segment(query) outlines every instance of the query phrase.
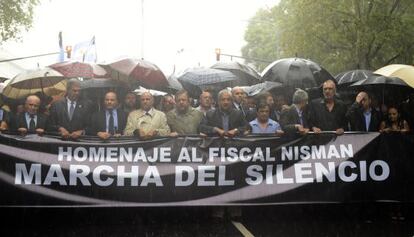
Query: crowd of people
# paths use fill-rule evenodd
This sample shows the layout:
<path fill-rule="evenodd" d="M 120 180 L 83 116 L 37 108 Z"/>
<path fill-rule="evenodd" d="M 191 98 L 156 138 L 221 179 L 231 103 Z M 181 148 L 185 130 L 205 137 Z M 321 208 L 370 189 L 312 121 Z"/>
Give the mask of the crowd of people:
<path fill-rule="evenodd" d="M 381 109 L 373 105 L 372 95 L 364 91 L 359 92 L 350 106 L 346 104 L 337 97 L 335 81 L 329 80 L 324 82 L 322 87 L 323 97 L 309 101 L 308 93 L 298 88 L 289 99 L 279 94 L 274 95 L 268 92 L 261 93 L 253 97 L 249 97 L 241 87 L 235 87 L 230 90 L 224 89 L 219 92 L 217 97 L 207 90 L 200 93 L 197 105 L 186 90 L 182 90 L 173 95 L 164 96 L 157 106 L 154 97 L 150 92 L 144 92 L 138 97 L 133 92 L 129 92 L 120 99 L 120 95 L 113 91 L 106 92 L 101 109 L 96 111 L 96 105 L 81 96 L 81 85 L 78 79 L 70 79 L 67 83 L 66 95 L 60 100 L 53 103 L 49 107 L 41 108 L 45 104 L 40 95 L 28 95 L 23 106 L 13 111 L 8 111 L 4 108 L 0 109 L 0 131 L 6 131 L 23 135 L 34 133 L 41 135 L 46 132 L 57 133 L 64 139 L 76 140 L 83 135 L 97 136 L 104 140 L 114 137 L 125 136 L 134 136 L 145 140 L 160 136 L 167 136 L 194 135 L 232 137 L 253 134 L 270 134 L 279 135 L 296 133 L 305 134 L 310 132 L 319 133 L 326 131 L 333 131 L 340 136 L 346 131 L 409 133 L 413 123 L 414 104 L 413 97 L 401 107 L 394 105 L 388 105 L 385 115 Z M 288 99 L 292 101 L 291 105 L 287 104 Z M 402 115 L 400 108 L 405 108 Z"/>

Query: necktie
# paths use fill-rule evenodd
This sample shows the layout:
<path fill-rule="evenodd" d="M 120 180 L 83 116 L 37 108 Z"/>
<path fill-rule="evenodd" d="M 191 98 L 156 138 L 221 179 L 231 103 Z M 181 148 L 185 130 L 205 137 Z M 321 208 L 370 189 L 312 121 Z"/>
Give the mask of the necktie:
<path fill-rule="evenodd" d="M 29 130 L 29 132 L 35 132 L 36 127 L 34 117 L 34 115 L 30 115 Z"/>
<path fill-rule="evenodd" d="M 69 113 L 69 118 L 71 121 L 74 113 L 75 107 L 75 106 L 73 101 L 72 101 L 70 106 Z"/>
<path fill-rule="evenodd" d="M 109 110 L 109 117 L 108 128 L 108 132 L 113 135 L 115 133 L 114 124 L 113 110 Z"/>

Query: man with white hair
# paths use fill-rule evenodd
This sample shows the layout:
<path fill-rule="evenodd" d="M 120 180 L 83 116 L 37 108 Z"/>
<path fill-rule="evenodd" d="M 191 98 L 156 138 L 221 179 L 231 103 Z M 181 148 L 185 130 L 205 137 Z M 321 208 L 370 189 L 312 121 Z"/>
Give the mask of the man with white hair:
<path fill-rule="evenodd" d="M 298 88 L 293 95 L 292 101 L 292 105 L 287 108 L 288 109 L 282 110 L 280 117 L 280 122 L 284 131 L 288 133 L 293 133 L 298 132 L 301 134 L 305 134 L 309 132 L 308 123 L 307 119 L 304 112 L 306 107 L 308 103 L 308 95 L 306 91 L 299 89 Z"/>
<path fill-rule="evenodd" d="M 41 102 L 40 98 L 35 95 L 29 95 L 26 99 L 24 107 L 25 108 L 25 112 L 18 115 L 17 120 L 17 130 L 21 135 L 25 135 L 28 133 L 38 133 L 36 134 L 41 135 L 44 133 L 47 119 L 45 115 L 38 113 Z"/>
<path fill-rule="evenodd" d="M 130 136 L 134 135 L 140 138 L 145 140 L 150 139 L 156 136 L 166 136 L 170 135 L 170 129 L 167 123 L 167 119 L 165 114 L 161 111 L 157 110 L 153 107 L 154 103 L 154 99 L 153 95 L 149 92 L 145 92 L 140 96 L 141 108 L 130 113 L 127 120 L 127 124 L 124 131 L 124 135 Z"/>

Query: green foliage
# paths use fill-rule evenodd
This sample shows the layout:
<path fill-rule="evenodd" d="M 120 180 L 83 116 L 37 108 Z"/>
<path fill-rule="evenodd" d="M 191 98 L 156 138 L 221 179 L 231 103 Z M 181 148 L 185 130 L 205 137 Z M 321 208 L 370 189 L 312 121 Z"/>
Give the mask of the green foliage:
<path fill-rule="evenodd" d="M 10 39 L 17 38 L 22 30 L 28 30 L 32 26 L 33 10 L 36 5 L 39 4 L 39 0 L 0 0 L 0 44 Z"/>
<path fill-rule="evenodd" d="M 275 60 L 281 58 L 297 56 L 310 59 L 322 65 L 334 75 L 339 72 L 359 68 L 373 70 L 392 63 L 413 64 L 414 44 L 414 1 L 410 0 L 282 0 L 278 5 L 269 10 L 260 10 L 252 19 L 245 33 L 247 44 L 242 50 L 243 56 Z M 260 71 L 264 68 L 263 63 L 254 62 Z"/>

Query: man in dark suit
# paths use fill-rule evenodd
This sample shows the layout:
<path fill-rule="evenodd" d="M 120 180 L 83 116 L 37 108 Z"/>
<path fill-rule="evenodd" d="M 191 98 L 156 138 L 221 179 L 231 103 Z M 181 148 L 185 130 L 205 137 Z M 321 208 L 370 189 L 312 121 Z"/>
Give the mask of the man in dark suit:
<path fill-rule="evenodd" d="M 226 90 L 221 90 L 218 95 L 218 108 L 212 111 L 208 111 L 202 120 L 199 127 L 199 131 L 204 134 L 209 135 L 215 135 L 232 137 L 244 134 L 247 124 L 245 119 L 241 111 L 232 108 L 233 101 L 232 100 L 232 96 L 230 92 Z"/>
<path fill-rule="evenodd" d="M 118 108 L 118 103 L 117 94 L 114 92 L 106 92 L 104 99 L 104 110 L 96 112 L 92 115 L 91 123 L 91 127 L 87 130 L 89 135 L 97 135 L 100 139 L 106 140 L 112 136 L 121 136 L 126 125 L 127 119 L 127 115 L 123 109 Z"/>
<path fill-rule="evenodd" d="M 309 113 L 309 126 L 313 132 L 318 133 L 322 131 L 335 131 L 339 135 L 343 134 L 347 126 L 347 122 L 345 117 L 347 110 L 346 105 L 340 100 L 335 97 L 336 93 L 336 85 L 332 80 L 328 80 L 323 83 L 323 94 L 324 98 L 316 99 L 311 102 Z"/>
<path fill-rule="evenodd" d="M 24 107 L 26 112 L 19 114 L 16 118 L 17 130 L 21 135 L 25 135 L 28 133 L 38 133 L 36 134 L 41 135 L 44 133 L 46 124 L 47 117 L 44 114 L 38 113 L 41 102 L 40 98 L 35 95 L 30 95 L 26 98 Z"/>
<path fill-rule="evenodd" d="M 364 92 L 360 92 L 356 97 L 355 101 L 348 110 L 346 116 L 349 122 L 352 131 L 359 131 L 374 132 L 379 131 L 381 120 L 379 112 L 371 107 L 371 98 L 368 93 Z"/>
<path fill-rule="evenodd" d="M 76 79 L 70 79 L 67 83 L 66 97 L 61 100 L 56 102 L 52 105 L 50 109 L 49 124 L 49 130 L 52 132 L 58 132 L 64 140 L 70 138 L 74 140 L 78 139 L 82 135 L 83 135 L 88 125 L 89 121 L 89 116 L 91 105 L 90 101 L 80 100 L 80 92 L 81 88 L 80 81 Z"/>
<path fill-rule="evenodd" d="M 280 116 L 280 120 L 283 131 L 290 133 L 294 133 L 298 132 L 301 134 L 305 134 L 309 132 L 308 123 L 307 119 L 305 115 L 305 108 L 308 102 L 308 95 L 306 91 L 299 89 L 295 91 L 292 100 L 293 104 L 288 108 L 282 111 Z"/>
<path fill-rule="evenodd" d="M 238 110 L 241 112 L 247 122 L 254 120 L 256 117 L 256 112 L 252 110 L 249 109 L 244 103 L 244 97 L 246 97 L 246 92 L 240 87 L 234 87 L 233 89 L 232 87 L 231 93 L 233 101 L 232 105 L 233 109 Z"/>

